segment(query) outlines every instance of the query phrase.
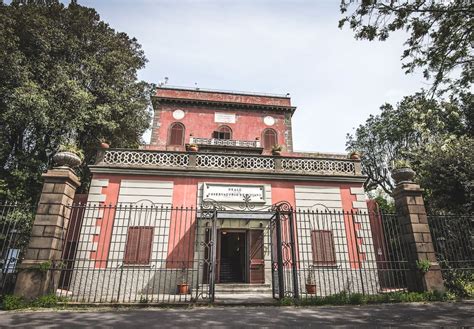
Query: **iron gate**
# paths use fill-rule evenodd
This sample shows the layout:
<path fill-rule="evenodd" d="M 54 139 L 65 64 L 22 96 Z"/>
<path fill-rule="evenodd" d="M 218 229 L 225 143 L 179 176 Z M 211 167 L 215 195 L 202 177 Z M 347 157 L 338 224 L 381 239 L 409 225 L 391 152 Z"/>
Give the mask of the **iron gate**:
<path fill-rule="evenodd" d="M 265 228 L 269 237 L 269 242 L 267 247 L 270 252 L 271 258 L 272 296 L 276 299 L 281 299 L 286 297 L 299 298 L 296 250 L 296 242 L 297 236 L 295 228 L 294 213 L 291 205 L 287 202 L 281 202 L 269 207 L 264 207 L 256 210 L 251 206 L 245 203 L 240 209 L 236 209 L 224 206 L 211 200 L 205 200 L 201 212 L 201 218 L 207 220 L 206 227 L 206 240 L 201 243 L 205 249 L 204 256 L 200 262 L 204 269 L 204 276 L 209 284 L 208 291 L 209 300 L 213 302 L 215 298 L 216 270 L 217 222 L 220 214 L 226 214 L 231 215 L 237 212 L 241 212 L 249 214 L 254 213 L 262 213 L 267 214 L 270 220 L 269 226 Z"/>

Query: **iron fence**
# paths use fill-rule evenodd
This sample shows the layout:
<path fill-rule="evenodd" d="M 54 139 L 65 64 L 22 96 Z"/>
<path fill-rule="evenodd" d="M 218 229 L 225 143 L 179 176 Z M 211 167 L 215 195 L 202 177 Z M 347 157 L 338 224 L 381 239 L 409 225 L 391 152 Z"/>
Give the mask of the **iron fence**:
<path fill-rule="evenodd" d="M 437 260 L 440 265 L 446 287 L 460 296 L 468 296 L 470 292 L 466 291 L 466 286 L 470 285 L 474 285 L 474 216 L 462 215 L 440 214 L 432 214 L 427 216 Z"/>
<path fill-rule="evenodd" d="M 296 225 L 295 242 L 296 257 L 291 257 L 288 251 L 284 251 L 286 265 L 296 261 L 296 276 L 297 284 L 290 282 L 293 277 L 287 276 L 286 288 L 290 290 L 285 295 L 298 298 L 322 297 L 342 293 L 374 294 L 404 290 L 406 289 L 406 273 L 409 269 L 408 262 L 408 249 L 401 239 L 400 228 L 396 216 L 392 214 L 358 212 L 297 210 L 291 213 Z M 283 240 L 290 241 L 291 231 L 291 225 L 283 225 Z"/>
<path fill-rule="evenodd" d="M 68 228 L 61 237 L 63 255 L 53 260 L 48 268 L 54 281 L 50 292 L 72 303 L 185 303 L 214 301 L 216 283 L 227 282 L 235 276 L 223 278 L 228 264 L 223 259 L 222 235 L 238 231 L 235 236 L 247 239 L 247 245 L 239 244 L 247 254 L 243 265 L 242 283 L 260 283 L 270 286 L 274 298 L 280 299 L 284 297 L 306 298 L 344 293 L 375 294 L 405 290 L 407 286 L 407 272 L 412 270 L 408 261 L 409 249 L 402 239 L 399 221 L 395 214 L 298 209 L 294 211 L 287 202 L 263 209 L 242 209 L 238 211 L 214 205 L 201 208 L 167 207 L 142 201 L 136 204 L 105 205 L 96 203 L 76 204 L 66 208 L 70 214 Z M 441 265 L 446 285 L 451 289 L 456 289 L 462 280 L 473 280 L 473 216 L 429 215 L 428 220 L 437 257 Z M 1 295 L 12 293 L 19 265 L 25 253 L 31 233 L 34 211 L 30 208 L 15 204 L 0 205 Z"/>
<path fill-rule="evenodd" d="M 5 203 L 0 205 L 0 266 L 1 270 L 0 275 L 0 296 L 13 293 L 19 266 L 27 248 L 30 237 L 34 214 L 34 210 L 31 206 L 15 203 Z"/>
<path fill-rule="evenodd" d="M 206 212 L 197 212 L 195 208 L 173 208 L 150 205 L 127 205 L 109 206 L 84 204 L 72 206 L 70 224 L 64 243 L 61 274 L 57 294 L 71 302 L 90 303 L 112 302 L 117 303 L 173 303 L 197 301 L 210 301 L 209 279 L 202 276 L 212 274 L 209 234 L 210 226 L 206 228 L 206 222 L 202 219 L 212 217 Z"/>

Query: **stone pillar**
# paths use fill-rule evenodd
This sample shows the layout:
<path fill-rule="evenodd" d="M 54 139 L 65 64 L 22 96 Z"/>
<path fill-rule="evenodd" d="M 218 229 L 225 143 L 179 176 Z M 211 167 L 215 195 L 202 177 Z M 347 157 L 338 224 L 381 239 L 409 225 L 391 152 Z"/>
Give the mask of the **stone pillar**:
<path fill-rule="evenodd" d="M 427 216 L 422 195 L 423 191 L 418 184 L 405 181 L 398 184 L 395 188 L 393 194 L 398 217 L 401 226 L 402 242 L 408 253 L 408 257 L 410 268 L 407 274 L 407 282 L 409 291 L 430 291 L 434 290 L 441 291 L 445 291 L 441 271 L 435 255 L 434 248 L 427 219 Z M 422 273 L 417 267 L 417 261 L 422 261 L 427 259 L 431 264 L 430 268 L 427 273 Z"/>
<path fill-rule="evenodd" d="M 44 182 L 41 195 L 32 229 L 31 239 L 23 261 L 20 266 L 16 284 L 14 294 L 28 299 L 32 299 L 48 293 L 55 293 L 58 285 L 60 271 L 51 270 L 56 262 L 60 261 L 62 252 L 63 243 L 68 226 L 70 211 L 68 207 L 72 204 L 76 189 L 80 184 L 79 180 L 74 171 L 66 167 L 58 167 L 50 170 L 43 174 Z"/>

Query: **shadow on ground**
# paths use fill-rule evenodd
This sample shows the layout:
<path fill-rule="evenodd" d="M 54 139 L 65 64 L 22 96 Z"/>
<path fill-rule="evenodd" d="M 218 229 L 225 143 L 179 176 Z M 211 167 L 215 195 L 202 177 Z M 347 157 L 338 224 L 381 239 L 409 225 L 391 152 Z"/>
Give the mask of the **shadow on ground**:
<path fill-rule="evenodd" d="M 227 327 L 246 327 L 250 326 L 263 327 L 342 326 L 391 326 L 402 327 L 406 326 L 433 327 L 456 326 L 468 326 L 473 325 L 474 303 L 464 302 L 463 303 L 401 304 L 394 304 L 353 306 L 295 307 L 232 307 L 180 308 L 167 309 L 155 308 L 137 310 L 133 309 L 72 311 L 14 312 L 0 312 L 0 326 L 12 327 L 59 328 L 91 327 L 104 328 L 175 327 L 206 327 L 210 326 Z"/>

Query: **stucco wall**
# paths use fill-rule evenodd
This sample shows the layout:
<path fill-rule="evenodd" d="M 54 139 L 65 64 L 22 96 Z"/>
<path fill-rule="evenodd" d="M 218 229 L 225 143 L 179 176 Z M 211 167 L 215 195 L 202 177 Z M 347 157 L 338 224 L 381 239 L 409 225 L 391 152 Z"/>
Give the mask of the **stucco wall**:
<path fill-rule="evenodd" d="M 252 141 L 257 138 L 262 139 L 263 131 L 268 128 L 274 129 L 278 135 L 278 144 L 285 145 L 289 137 L 288 127 L 285 123 L 285 114 L 262 110 L 258 111 L 250 110 L 239 110 L 222 107 L 216 108 L 200 106 L 166 104 L 161 106 L 155 110 L 155 115 L 152 130 L 152 140 L 151 144 L 157 149 L 168 150 L 184 150 L 185 147 L 167 146 L 169 137 L 169 128 L 172 123 L 179 122 L 185 126 L 185 144 L 189 143 L 190 135 L 194 137 L 208 138 L 212 138 L 213 132 L 223 125 L 230 127 L 232 130 L 232 139 Z M 229 123 L 215 122 L 215 113 L 222 113 L 235 114 L 235 123 Z M 271 116 L 275 119 L 275 123 L 271 127 L 265 124 L 263 119 L 267 116 Z M 177 119 L 173 118 L 173 111 L 182 110 L 185 114 L 182 119 Z"/>

